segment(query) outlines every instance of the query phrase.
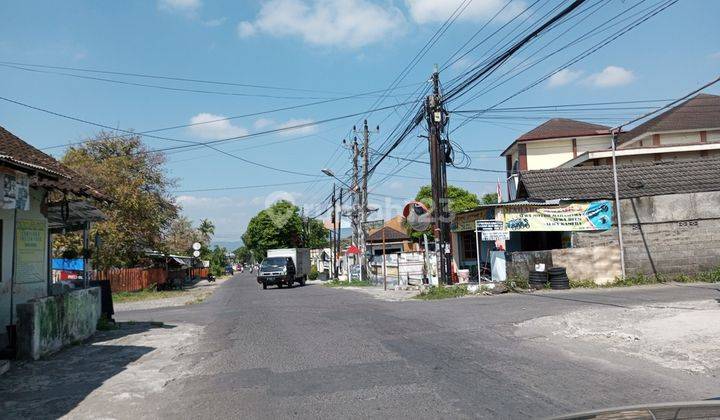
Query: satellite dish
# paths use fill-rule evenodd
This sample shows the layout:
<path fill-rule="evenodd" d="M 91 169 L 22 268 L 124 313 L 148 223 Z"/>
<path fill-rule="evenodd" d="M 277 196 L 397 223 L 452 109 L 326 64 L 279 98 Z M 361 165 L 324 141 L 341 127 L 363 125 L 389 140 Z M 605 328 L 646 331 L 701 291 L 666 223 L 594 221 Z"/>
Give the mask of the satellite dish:
<path fill-rule="evenodd" d="M 194 242 L 192 246 L 193 250 L 198 251 L 201 249 L 201 244 L 198 242 Z"/>
<path fill-rule="evenodd" d="M 416 201 L 412 201 L 405 205 L 403 211 L 403 215 L 411 228 L 416 231 L 426 231 L 430 225 L 431 221 L 431 215 L 429 210 L 422 202 Z"/>
<path fill-rule="evenodd" d="M 193 253 L 194 258 L 195 257 L 199 257 L 200 256 L 200 252 L 199 250 L 195 250 Z"/>

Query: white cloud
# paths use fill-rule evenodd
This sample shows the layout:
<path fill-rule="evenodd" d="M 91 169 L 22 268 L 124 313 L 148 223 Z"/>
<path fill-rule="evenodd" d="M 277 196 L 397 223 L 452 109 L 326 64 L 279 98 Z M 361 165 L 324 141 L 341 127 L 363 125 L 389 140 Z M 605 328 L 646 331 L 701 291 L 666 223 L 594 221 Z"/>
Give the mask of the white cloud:
<path fill-rule="evenodd" d="M 243 38 L 262 33 L 277 37 L 299 37 L 306 43 L 323 46 L 343 46 L 357 48 L 384 40 L 402 31 L 407 23 L 401 10 L 389 3 L 383 6 L 364 0 L 270 0 L 263 3 L 254 22 L 240 22 L 237 27 L 238 35 Z"/>
<path fill-rule="evenodd" d="M 237 28 L 238 36 L 241 38 L 245 38 L 250 37 L 256 34 L 256 28 L 251 22 L 243 21 L 238 24 Z"/>
<path fill-rule="evenodd" d="M 432 22 L 443 22 L 462 4 L 464 0 L 404 0 L 414 21 L 421 24 Z M 506 5 L 507 0 L 474 0 L 465 8 L 458 20 L 480 21 L 488 20 Z M 503 20 L 507 20 L 526 9 L 524 2 L 513 2 L 506 7 L 500 14 L 497 19 Z"/>
<path fill-rule="evenodd" d="M 317 125 L 307 125 L 305 126 L 296 128 L 281 132 L 281 134 L 286 135 L 296 135 L 300 134 L 305 135 L 315 133 L 317 130 Z M 285 122 L 277 126 L 277 128 L 285 128 L 307 124 L 313 123 L 315 121 L 311 119 L 290 119 Z"/>
<path fill-rule="evenodd" d="M 242 127 L 234 125 L 228 120 L 223 120 L 224 116 L 207 113 L 201 113 L 194 116 L 190 119 L 190 124 L 199 124 L 188 127 L 193 134 L 204 139 L 217 139 L 241 136 L 249 134 L 248 130 Z"/>
<path fill-rule="evenodd" d="M 184 14 L 190 16 L 194 16 L 197 11 L 201 8 L 202 4 L 201 0 L 158 0 L 158 6 L 159 10 L 168 12 L 172 12 Z"/>
<path fill-rule="evenodd" d="M 635 78 L 634 72 L 618 66 L 608 66 L 600 72 L 592 74 L 585 79 L 587 83 L 597 87 L 615 87 L 630 84 Z"/>
<path fill-rule="evenodd" d="M 254 128 L 259 129 L 264 129 L 272 126 L 275 125 L 275 121 L 271 119 L 265 118 L 259 118 L 253 124 Z"/>
<path fill-rule="evenodd" d="M 220 18 L 212 19 L 201 21 L 202 25 L 209 27 L 217 27 L 222 25 L 226 22 L 227 18 L 226 17 L 222 17 Z"/>
<path fill-rule="evenodd" d="M 563 86 L 571 83 L 579 79 L 583 72 L 579 70 L 564 69 L 552 75 L 548 80 L 548 85 L 550 88 Z"/>
<path fill-rule="evenodd" d="M 720 51 L 716 52 L 715 52 L 708 55 L 709 58 L 714 59 L 720 59 Z"/>

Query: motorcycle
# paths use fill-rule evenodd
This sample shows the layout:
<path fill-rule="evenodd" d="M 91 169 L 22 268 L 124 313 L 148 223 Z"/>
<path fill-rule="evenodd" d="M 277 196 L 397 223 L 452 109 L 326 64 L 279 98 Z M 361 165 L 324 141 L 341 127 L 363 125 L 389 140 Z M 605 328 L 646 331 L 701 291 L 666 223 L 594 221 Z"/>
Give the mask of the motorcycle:
<path fill-rule="evenodd" d="M 214 275 L 210 274 L 207 277 L 207 281 L 211 283 L 216 281 L 216 279 Z"/>

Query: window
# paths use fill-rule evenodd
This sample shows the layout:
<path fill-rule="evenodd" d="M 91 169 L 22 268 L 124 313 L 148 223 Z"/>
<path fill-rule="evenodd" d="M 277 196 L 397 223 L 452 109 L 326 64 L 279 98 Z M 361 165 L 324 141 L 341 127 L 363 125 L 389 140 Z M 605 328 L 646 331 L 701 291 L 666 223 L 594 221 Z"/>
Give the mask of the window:
<path fill-rule="evenodd" d="M 460 240 L 462 248 L 462 258 L 468 260 L 477 258 L 477 254 L 475 237 L 475 233 L 471 231 L 460 232 Z"/>

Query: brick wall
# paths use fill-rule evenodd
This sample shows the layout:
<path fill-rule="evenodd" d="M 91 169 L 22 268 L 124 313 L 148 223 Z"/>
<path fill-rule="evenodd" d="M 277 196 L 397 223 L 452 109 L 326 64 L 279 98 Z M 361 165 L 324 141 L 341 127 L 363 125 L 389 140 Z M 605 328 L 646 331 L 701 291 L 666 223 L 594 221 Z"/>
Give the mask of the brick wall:
<path fill-rule="evenodd" d="M 705 193 L 680 194 L 621 200 L 621 205 L 625 251 L 626 269 L 629 274 L 639 273 L 648 274 L 689 274 L 720 267 L 720 193 Z M 614 228 L 606 232 L 575 232 L 572 238 L 574 247 L 585 247 L 603 245 L 617 246 L 617 230 Z"/>

